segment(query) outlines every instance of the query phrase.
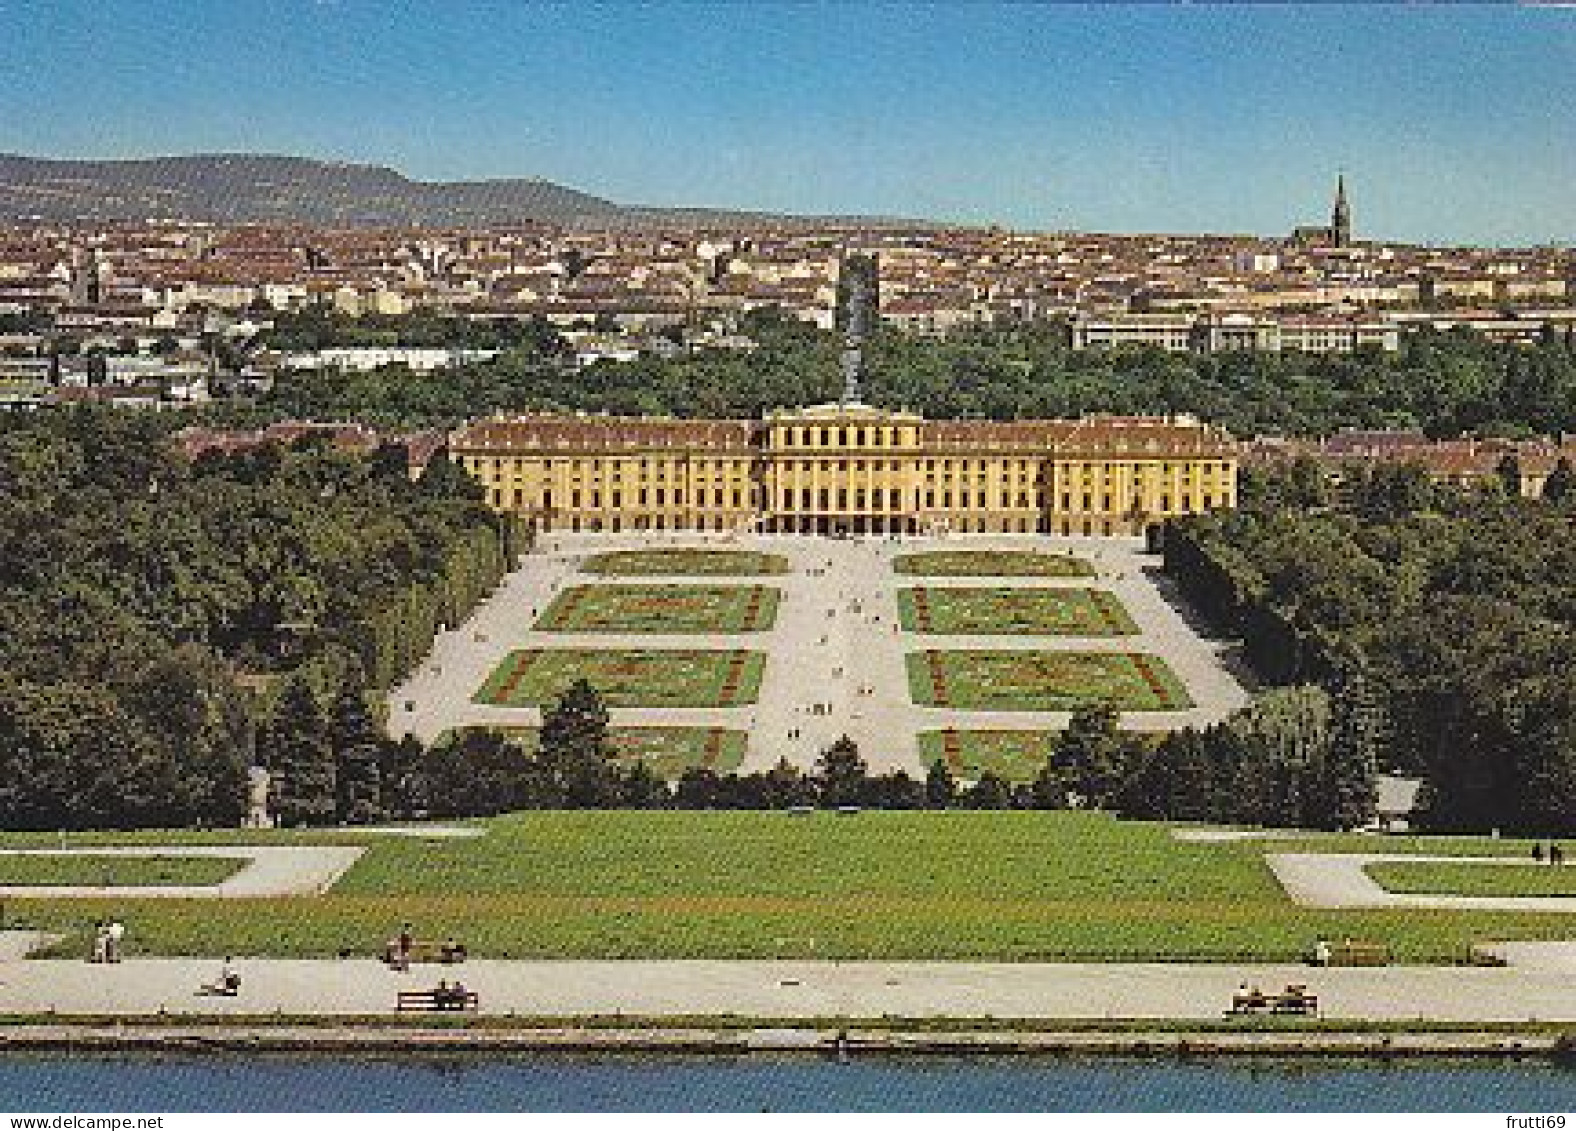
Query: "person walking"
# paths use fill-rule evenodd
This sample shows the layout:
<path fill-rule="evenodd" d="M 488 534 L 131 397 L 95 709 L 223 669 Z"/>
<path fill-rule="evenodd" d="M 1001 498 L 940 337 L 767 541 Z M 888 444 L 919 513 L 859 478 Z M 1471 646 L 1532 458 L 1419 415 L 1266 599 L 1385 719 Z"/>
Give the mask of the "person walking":
<path fill-rule="evenodd" d="M 95 921 L 91 957 L 90 961 L 96 964 L 102 964 L 108 962 L 108 944 L 107 925 L 103 920 Z"/>
<path fill-rule="evenodd" d="M 110 922 L 106 930 L 106 961 L 110 963 L 120 963 L 123 955 L 123 944 L 125 932 L 125 926 L 116 918 Z"/>

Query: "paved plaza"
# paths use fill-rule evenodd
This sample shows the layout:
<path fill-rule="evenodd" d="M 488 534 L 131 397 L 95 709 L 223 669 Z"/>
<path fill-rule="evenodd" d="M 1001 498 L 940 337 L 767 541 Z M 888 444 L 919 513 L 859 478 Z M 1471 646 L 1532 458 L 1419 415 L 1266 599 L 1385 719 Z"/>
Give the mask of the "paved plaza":
<path fill-rule="evenodd" d="M 917 734 L 943 728 L 1053 730 L 1066 726 L 1066 711 L 970 711 L 912 703 L 904 656 L 926 648 L 1144 653 L 1160 655 L 1186 689 L 1194 705 L 1184 710 L 1124 712 L 1121 723 L 1127 729 L 1157 731 L 1215 722 L 1248 701 L 1247 693 L 1221 661 L 1222 644 L 1202 638 L 1187 623 L 1158 574 L 1159 561 L 1135 538 L 1068 538 L 1020 535 L 888 539 L 833 539 L 765 535 L 551 534 L 463 625 L 440 634 L 427 660 L 390 697 L 391 728 L 429 741 L 455 727 L 474 725 L 534 726 L 540 719 L 539 709 L 476 704 L 471 698 L 509 653 L 522 648 L 738 648 L 762 651 L 769 656 L 757 703 L 726 708 L 615 708 L 610 713 L 614 725 L 725 727 L 749 733 L 743 771 L 767 769 L 780 758 L 809 769 L 822 749 L 844 733 L 854 739 L 875 773 L 893 769 L 923 774 Z M 555 598 L 573 586 L 607 581 L 718 585 L 720 577 L 606 578 L 584 571 L 586 559 L 603 551 L 683 546 L 758 551 L 785 556 L 792 567 L 786 575 L 728 578 L 737 584 L 777 586 L 782 592 L 775 623 L 769 631 L 720 634 L 545 632 L 533 626 Z M 1114 593 L 1138 627 L 1138 634 L 1118 636 L 924 635 L 900 629 L 897 590 L 914 584 L 935 587 L 1102 589 Z M 923 577 L 894 575 L 890 560 L 899 554 L 931 550 L 1031 549 L 1072 554 L 1094 565 L 1097 577 Z"/>

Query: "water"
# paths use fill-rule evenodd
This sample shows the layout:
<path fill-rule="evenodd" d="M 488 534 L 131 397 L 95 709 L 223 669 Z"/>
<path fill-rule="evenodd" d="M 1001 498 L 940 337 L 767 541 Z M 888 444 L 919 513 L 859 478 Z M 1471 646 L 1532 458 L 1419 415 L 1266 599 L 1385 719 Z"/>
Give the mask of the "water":
<path fill-rule="evenodd" d="M 396 1111 L 1440 1111 L 1548 1112 L 1576 1110 L 1576 1070 L 1539 1061 L 1383 1062 L 1280 1061 L 1213 1059 L 864 1057 L 845 1064 L 813 1057 L 623 1056 L 566 1055 L 352 1058 L 317 1056 L 198 1056 L 11 1054 L 0 1057 L 0 1109 L 19 1112 Z"/>

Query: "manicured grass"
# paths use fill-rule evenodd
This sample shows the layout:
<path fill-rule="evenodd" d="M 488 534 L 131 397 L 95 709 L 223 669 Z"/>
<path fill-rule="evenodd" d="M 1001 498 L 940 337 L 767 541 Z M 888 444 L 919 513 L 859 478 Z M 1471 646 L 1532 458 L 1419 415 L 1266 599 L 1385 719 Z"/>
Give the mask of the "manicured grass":
<path fill-rule="evenodd" d="M 925 586 L 898 590 L 898 604 L 903 629 L 912 632 L 935 634 L 1112 636 L 1137 634 L 1139 630 L 1117 597 L 1108 591 L 1083 588 L 1053 589 L 991 589 Z"/>
<path fill-rule="evenodd" d="M 536 623 L 536 629 L 559 632 L 652 633 L 740 633 L 768 630 L 775 621 L 780 591 L 773 587 L 743 585 L 643 584 L 574 586 L 559 595 Z"/>
<path fill-rule="evenodd" d="M 1095 570 L 1087 561 L 1067 555 L 1027 550 L 948 550 L 920 552 L 896 556 L 893 561 L 893 571 L 901 575 L 927 576 L 1072 577 L 1094 577 Z"/>
<path fill-rule="evenodd" d="M 499 706 L 546 706 L 557 702 L 571 685 L 581 679 L 589 681 L 609 707 L 722 707 L 754 703 L 758 694 L 765 662 L 765 654 L 742 650 L 655 649 L 528 649 L 512 652 L 489 677 L 472 701 Z"/>
<path fill-rule="evenodd" d="M 1367 866 L 1367 873 L 1385 889 L 1396 893 L 1477 896 L 1576 896 L 1576 867 L 1527 864 L 1523 866 L 1497 865 L 1479 865 L 1464 863 L 1380 863 Z"/>
<path fill-rule="evenodd" d="M 928 650 L 906 655 L 911 696 L 916 704 L 971 710 L 1010 710 L 1063 711 L 1101 702 L 1120 710 L 1174 710 L 1189 707 L 1193 702 L 1164 661 L 1157 656 L 1129 653 L 1018 650 L 1004 651 L 970 650 L 948 651 Z"/>
<path fill-rule="evenodd" d="M 245 865 L 245 860 L 207 857 L 87 855 L 0 855 L 0 885 L 53 886 L 177 886 L 217 884 L 231 877 Z"/>
<path fill-rule="evenodd" d="M 719 773 L 732 772 L 741 764 L 747 745 L 746 732 L 716 727 L 610 727 L 609 737 L 621 762 L 643 761 L 656 776 L 673 781 L 690 768 L 707 768 Z M 534 749 L 540 730 L 534 727 L 489 727 L 530 748 Z"/>
<path fill-rule="evenodd" d="M 72 932 L 58 952 L 78 955 L 94 920 L 113 913 L 126 919 L 136 948 L 147 953 L 333 955 L 343 948 L 369 954 L 408 920 L 423 937 L 456 935 L 480 957 L 624 958 L 753 957 L 1053 960 L 1205 959 L 1236 962 L 1294 960 L 1317 938 L 1357 937 L 1382 942 L 1404 960 L 1454 960 L 1474 941 L 1492 938 L 1561 938 L 1576 935 L 1576 917 L 1440 912 L 1312 911 L 1291 905 L 1263 862 L 1263 845 L 1249 843 L 1197 845 L 1176 843 L 1162 825 L 1119 822 L 1102 814 L 1014 812 L 866 812 L 851 817 L 832 812 L 530 812 L 492 820 L 487 838 L 425 842 L 383 837 L 326 896 L 254 900 L 6 900 L 8 922 Z"/>
<path fill-rule="evenodd" d="M 781 555 L 750 551 L 691 548 L 668 548 L 645 550 L 613 551 L 592 555 L 581 567 L 584 572 L 609 575 L 731 576 L 783 574 L 789 572 L 789 561 Z"/>

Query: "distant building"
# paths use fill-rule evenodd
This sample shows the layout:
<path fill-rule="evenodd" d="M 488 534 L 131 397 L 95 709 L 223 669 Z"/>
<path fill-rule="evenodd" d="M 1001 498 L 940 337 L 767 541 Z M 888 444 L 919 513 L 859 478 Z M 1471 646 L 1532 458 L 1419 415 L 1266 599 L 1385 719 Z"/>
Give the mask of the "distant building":
<path fill-rule="evenodd" d="M 1352 245 L 1352 218 L 1343 175 L 1338 176 L 1335 198 L 1329 224 L 1323 225 L 1299 226 L 1293 230 L 1291 238 L 1294 243 L 1337 248 L 1346 248 Z"/>
<path fill-rule="evenodd" d="M 1267 317 L 1242 314 L 1202 315 L 1170 313 L 1075 317 L 1070 324 L 1071 347 L 1076 350 L 1146 346 L 1176 353 L 1219 353 L 1237 351 L 1348 353 L 1367 346 L 1394 353 L 1400 346 L 1400 328 L 1389 320 L 1348 318 L 1336 315 Z"/>

